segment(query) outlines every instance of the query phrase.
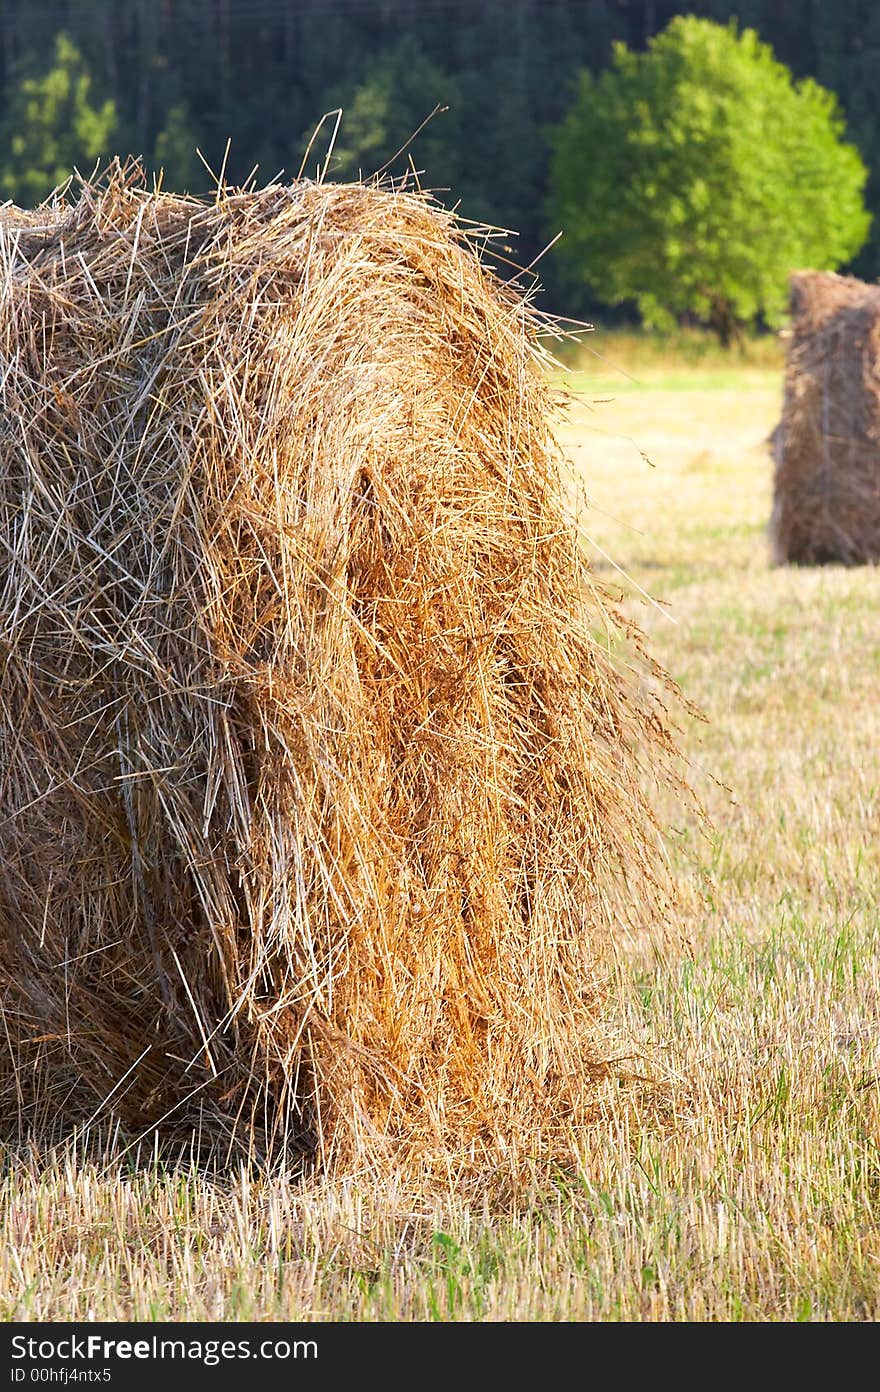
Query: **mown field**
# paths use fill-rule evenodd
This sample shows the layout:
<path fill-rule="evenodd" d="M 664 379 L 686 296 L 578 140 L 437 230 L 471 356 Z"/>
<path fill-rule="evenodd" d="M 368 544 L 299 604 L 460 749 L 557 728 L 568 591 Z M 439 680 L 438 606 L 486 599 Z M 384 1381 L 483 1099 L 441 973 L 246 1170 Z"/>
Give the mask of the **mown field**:
<path fill-rule="evenodd" d="M 875 1320 L 880 1308 L 880 569 L 771 569 L 766 533 L 772 479 L 765 438 L 778 417 L 781 382 L 778 358 L 639 357 L 612 342 L 565 377 L 579 395 L 562 430 L 592 503 L 585 522 L 600 574 L 626 592 L 626 608 L 649 633 L 651 648 L 707 717 L 684 724 L 693 780 L 713 820 L 709 836 L 672 808 L 668 845 L 680 894 L 681 948 L 629 947 L 622 966 L 621 1013 L 661 1086 L 629 1084 L 599 1107 L 578 1174 L 519 1190 L 500 1208 L 468 1203 L 455 1191 L 418 1202 L 401 1189 L 377 1193 L 356 1180 L 303 1191 L 253 1174 L 212 1180 L 191 1170 L 114 1160 L 80 1163 L 76 1153 L 8 1157 L 2 1182 L 0 1313 L 17 1319 Z M 619 357 L 633 377 L 610 368 Z"/>

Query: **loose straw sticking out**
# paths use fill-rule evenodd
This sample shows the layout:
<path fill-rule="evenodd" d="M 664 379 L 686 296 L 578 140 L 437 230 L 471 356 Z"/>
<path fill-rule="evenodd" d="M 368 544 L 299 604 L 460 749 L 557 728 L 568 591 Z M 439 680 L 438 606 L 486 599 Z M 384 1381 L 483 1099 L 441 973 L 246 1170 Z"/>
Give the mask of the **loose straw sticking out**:
<path fill-rule="evenodd" d="M 776 563 L 818 564 L 836 562 L 850 565 L 880 561 L 880 287 L 830 273 L 806 271 L 795 274 L 791 281 L 792 334 L 788 351 L 782 419 L 772 438 L 775 456 L 774 503 L 771 532 Z"/>
<path fill-rule="evenodd" d="M 200 201 L 146 188 L 117 166 L 102 184 L 82 184 L 77 203 L 3 212 L 0 320 L 3 700 L 0 715 L 0 963 L 9 1104 L 26 1129 L 46 1118 L 116 1117 L 134 1134 L 200 1132 L 252 1152 L 301 1150 L 326 1165 L 394 1165 L 482 1173 L 518 1158 L 572 1158 L 608 1053 L 605 992 L 614 940 L 624 924 L 660 926 L 665 900 L 661 852 L 644 786 L 678 776 L 662 681 L 595 585 L 565 511 L 547 387 L 535 364 L 537 315 L 483 265 L 456 221 L 421 194 L 392 187 L 298 183 Z"/>

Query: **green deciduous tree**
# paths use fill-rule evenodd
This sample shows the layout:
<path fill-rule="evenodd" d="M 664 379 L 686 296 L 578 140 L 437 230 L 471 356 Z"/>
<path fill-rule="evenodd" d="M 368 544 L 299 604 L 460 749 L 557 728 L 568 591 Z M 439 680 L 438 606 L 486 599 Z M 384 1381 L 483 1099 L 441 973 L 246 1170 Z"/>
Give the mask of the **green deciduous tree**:
<path fill-rule="evenodd" d="M 68 178 L 76 166 L 90 168 L 98 158 L 109 154 L 117 118 L 112 100 L 93 105 L 91 97 L 91 75 L 76 45 L 64 34 L 57 35 L 54 47 L 54 65 L 41 75 L 23 74 L 10 94 L 0 129 L 0 194 L 26 207 L 37 203 Z"/>
<path fill-rule="evenodd" d="M 856 149 L 843 141 L 844 125 L 834 95 L 809 79 L 798 83 L 753 31 L 680 16 L 639 54 L 616 44 L 613 65 L 597 78 L 583 73 L 574 105 L 554 133 L 550 205 L 554 225 L 564 228 L 564 254 L 572 271 L 608 304 L 634 299 L 647 323 L 660 326 L 688 313 L 713 326 L 723 340 L 760 316 L 776 324 L 786 309 L 787 273 L 795 267 L 836 268 L 854 256 L 867 237 L 870 221 L 862 200 L 867 171 Z"/>

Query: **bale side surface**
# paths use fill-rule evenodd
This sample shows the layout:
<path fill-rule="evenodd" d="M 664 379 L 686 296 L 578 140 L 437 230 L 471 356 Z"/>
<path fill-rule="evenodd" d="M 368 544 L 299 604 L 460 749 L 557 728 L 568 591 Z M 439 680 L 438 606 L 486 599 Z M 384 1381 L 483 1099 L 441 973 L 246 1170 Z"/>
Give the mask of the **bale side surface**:
<path fill-rule="evenodd" d="M 880 287 L 830 273 L 800 272 L 791 278 L 792 335 L 787 358 L 782 419 L 772 438 L 775 457 L 774 502 L 771 530 L 774 558 L 779 563 L 817 564 L 828 563 L 858 564 L 880 560 Z"/>
<path fill-rule="evenodd" d="M 372 187 L 299 185 L 219 195 L 211 204 L 142 189 L 118 173 L 104 187 L 83 186 L 77 201 L 8 219 L 2 229 L 0 487 L 3 551 L 0 635 L 4 668 L 0 739 L 0 955 L 8 1110 L 26 1129 L 52 1118 L 120 1117 L 132 1133 L 154 1127 L 298 1146 L 330 1164 L 429 1154 L 484 1165 L 510 1154 L 570 1153 L 603 1058 L 603 1010 L 610 949 L 622 923 L 656 920 L 662 904 L 660 848 L 642 782 L 676 775 L 660 680 L 608 658 L 622 631 L 592 579 L 563 503 L 547 388 L 537 367 L 529 306 L 489 272 L 449 216 L 418 194 Z"/>

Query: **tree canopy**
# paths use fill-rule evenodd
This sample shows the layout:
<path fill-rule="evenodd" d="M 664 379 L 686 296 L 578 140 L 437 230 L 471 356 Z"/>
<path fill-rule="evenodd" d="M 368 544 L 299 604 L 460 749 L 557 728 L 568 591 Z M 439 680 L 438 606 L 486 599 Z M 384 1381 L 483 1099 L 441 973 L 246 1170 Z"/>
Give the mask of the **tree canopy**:
<path fill-rule="evenodd" d="M 345 110 L 326 176 L 343 179 L 384 166 L 399 176 L 412 160 L 426 185 L 468 217 L 516 232 L 498 248 L 508 259 L 528 265 L 545 247 L 552 135 L 578 95 L 581 72 L 597 77 L 612 64 L 615 41 L 638 53 L 680 12 L 727 20 L 730 0 L 447 0 L 110 0 L 3 0 L 0 34 L 0 196 L 32 206 L 76 166 L 85 171 L 107 154 L 136 155 L 172 189 L 209 193 L 211 170 L 224 166 L 231 182 L 243 181 L 258 164 L 258 179 L 295 176 L 320 116 L 338 106 Z M 810 0 L 737 0 L 741 24 L 757 31 L 799 80 L 810 77 L 835 92 L 846 115 L 847 132 L 872 171 L 867 191 L 868 207 L 880 208 L 880 6 L 870 0 L 833 5 Z M 546 309 L 589 317 L 606 314 L 607 296 L 582 280 L 563 279 L 565 238 L 539 262 Z M 870 236 L 851 268 L 867 280 L 880 276 L 880 218 L 875 218 Z M 308 173 L 324 167 L 333 121 L 327 121 L 309 154 Z M 410 139 L 437 103 L 449 107 Z M 69 80 L 66 98 L 59 100 L 55 87 Z M 59 50 L 60 35 L 76 51 Z M 816 164 L 815 188 L 825 176 Z"/>
<path fill-rule="evenodd" d="M 550 205 L 554 222 L 564 229 L 563 254 L 570 267 L 607 303 L 635 300 L 645 321 L 661 328 L 685 313 L 711 325 L 726 342 L 739 325 L 761 318 L 771 324 L 779 322 L 786 308 L 788 271 L 801 266 L 833 270 L 856 255 L 867 237 L 871 219 L 862 200 L 868 172 L 856 148 L 843 140 L 844 122 L 834 95 L 809 78 L 798 83 L 754 32 L 691 17 L 678 17 L 640 53 L 616 44 L 612 66 L 596 77 L 582 73 L 576 99 L 553 137 Z"/>
<path fill-rule="evenodd" d="M 341 108 L 343 117 L 330 161 L 333 177 L 343 179 L 369 175 L 394 158 L 399 149 L 406 155 L 411 149 L 430 186 L 452 189 L 457 182 L 456 153 L 458 145 L 453 127 L 457 124 L 457 85 L 438 65 L 429 59 L 413 34 L 405 34 L 368 63 L 356 87 L 342 84 L 328 94 L 328 106 Z M 318 142 L 321 153 L 326 142 Z M 303 137 L 306 145 L 310 131 Z"/>
<path fill-rule="evenodd" d="M 40 202 L 53 187 L 66 181 L 78 163 L 94 161 L 111 153 L 108 146 L 116 125 L 116 111 L 111 99 L 95 104 L 91 99 L 92 78 L 79 50 L 63 32 L 55 38 L 53 65 L 40 76 L 22 75 L 13 88 L 0 127 L 0 183 L 0 195 L 24 205 Z"/>

